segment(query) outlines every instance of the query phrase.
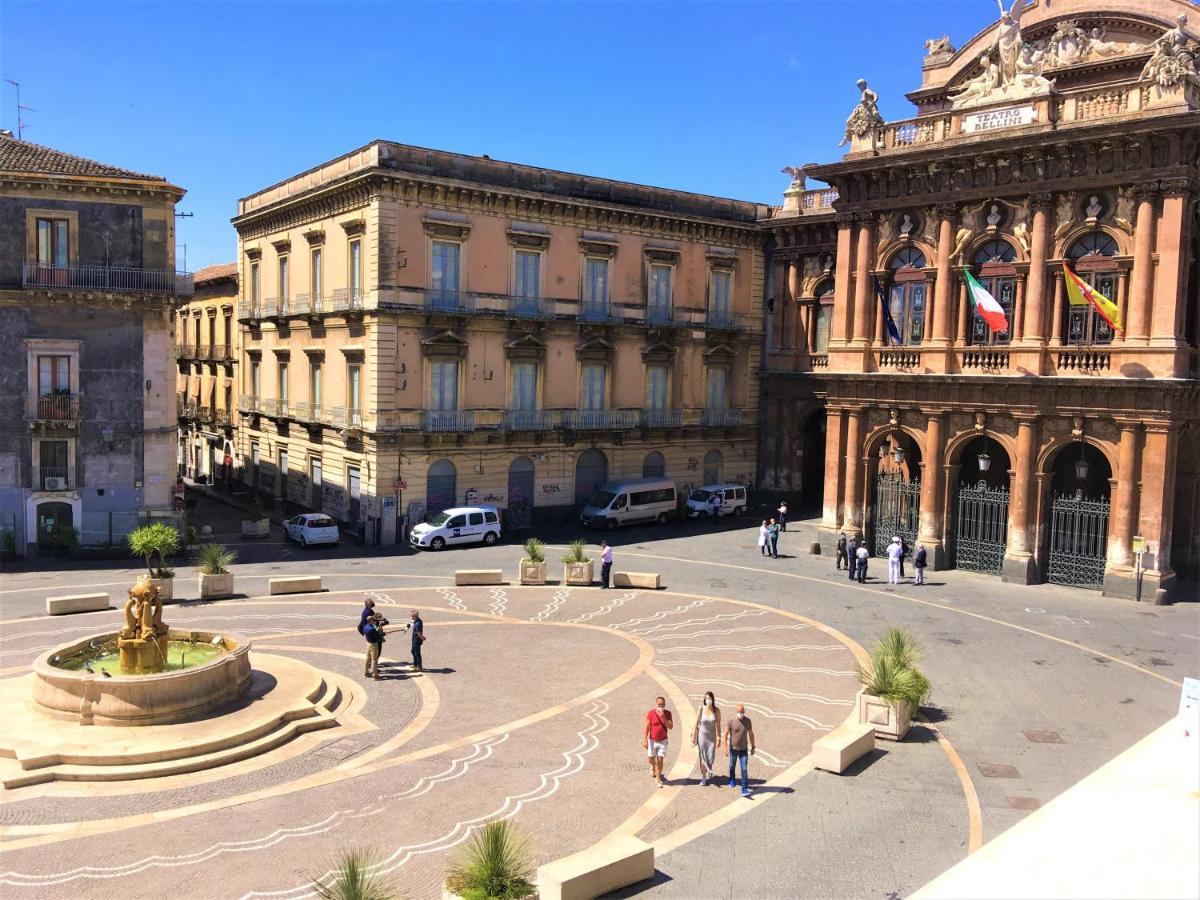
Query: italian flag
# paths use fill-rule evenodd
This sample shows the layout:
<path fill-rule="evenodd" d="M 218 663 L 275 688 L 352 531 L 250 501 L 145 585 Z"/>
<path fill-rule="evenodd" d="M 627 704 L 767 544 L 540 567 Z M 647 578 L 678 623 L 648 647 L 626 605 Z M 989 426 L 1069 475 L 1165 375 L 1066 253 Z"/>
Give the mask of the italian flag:
<path fill-rule="evenodd" d="M 974 278 L 968 269 L 964 267 L 963 271 L 971 301 L 978 315 L 982 318 L 993 333 L 1002 333 L 1009 331 L 1009 324 L 1004 310 L 991 294 Z"/>
<path fill-rule="evenodd" d="M 1101 294 L 1071 271 L 1065 260 L 1063 264 L 1065 282 L 1069 303 L 1073 306 L 1084 306 L 1091 305 L 1101 317 L 1107 321 L 1113 328 L 1123 332 L 1123 328 L 1118 308 L 1113 302 Z"/>

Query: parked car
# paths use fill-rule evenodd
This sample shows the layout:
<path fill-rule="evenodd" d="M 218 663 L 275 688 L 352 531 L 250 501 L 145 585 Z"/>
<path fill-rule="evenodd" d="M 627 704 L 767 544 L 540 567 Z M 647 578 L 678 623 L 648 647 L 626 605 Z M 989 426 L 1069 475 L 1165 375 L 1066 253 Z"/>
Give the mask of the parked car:
<path fill-rule="evenodd" d="M 295 516 L 285 523 L 285 537 L 305 547 L 317 544 L 330 544 L 337 546 L 340 541 L 340 533 L 337 523 L 327 515 L 316 513 L 306 513 Z"/>
<path fill-rule="evenodd" d="M 447 509 L 426 522 L 421 523 L 411 528 L 409 540 L 413 546 L 421 549 L 442 550 L 448 545 L 482 543 L 489 546 L 495 544 L 501 536 L 500 516 L 495 506 L 478 506 Z"/>
<path fill-rule="evenodd" d="M 692 491 L 687 500 L 687 515 L 691 518 L 706 518 L 712 516 L 712 495 L 721 494 L 721 516 L 733 515 L 738 516 L 745 512 L 747 501 L 746 487 L 739 484 L 714 484 L 703 486 Z"/>
<path fill-rule="evenodd" d="M 625 481 L 617 481 L 606 483 L 594 493 L 581 512 L 581 521 L 585 526 L 612 529 L 624 524 L 655 521 L 665 525 L 676 512 L 676 487 L 672 479 L 656 478 L 642 478 Z"/>

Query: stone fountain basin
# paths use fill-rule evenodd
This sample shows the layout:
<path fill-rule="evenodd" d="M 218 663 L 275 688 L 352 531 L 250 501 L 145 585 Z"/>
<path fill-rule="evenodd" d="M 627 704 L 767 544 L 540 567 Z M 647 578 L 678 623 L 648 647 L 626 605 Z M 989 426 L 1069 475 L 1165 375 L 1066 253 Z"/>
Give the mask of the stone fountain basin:
<path fill-rule="evenodd" d="M 39 711 L 52 716 L 85 724 L 120 726 L 160 725 L 184 721 L 236 700 L 249 686 L 251 669 L 249 655 L 251 641 L 241 634 L 220 632 L 227 652 L 200 665 L 179 670 L 152 674 L 103 676 L 86 672 L 61 669 L 50 663 L 51 658 L 69 656 L 88 649 L 92 642 L 103 643 L 115 640 L 115 632 L 89 635 L 75 643 L 55 648 L 38 657 L 34 664 L 33 699 Z M 170 629 L 168 640 L 211 642 L 218 632 Z"/>

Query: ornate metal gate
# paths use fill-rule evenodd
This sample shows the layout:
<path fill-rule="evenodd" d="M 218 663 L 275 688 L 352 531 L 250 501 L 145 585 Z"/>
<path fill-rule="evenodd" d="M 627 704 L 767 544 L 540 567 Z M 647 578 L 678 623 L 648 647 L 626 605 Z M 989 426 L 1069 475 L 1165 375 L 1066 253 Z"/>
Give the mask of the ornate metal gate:
<path fill-rule="evenodd" d="M 960 485 L 958 492 L 956 527 L 954 543 L 954 563 L 957 568 L 991 574 L 1000 574 L 1005 552 L 1009 497 L 1008 487 L 992 488 L 981 480 L 976 486 Z"/>
<path fill-rule="evenodd" d="M 1110 506 L 1109 498 L 1087 499 L 1080 494 L 1069 497 L 1056 495 L 1051 504 L 1048 580 L 1053 583 L 1098 589 L 1102 587 L 1105 567 Z"/>
<path fill-rule="evenodd" d="M 905 482 L 898 473 L 881 473 L 876 478 L 874 511 L 872 525 L 875 555 L 881 557 L 886 556 L 887 547 L 893 536 L 901 536 L 910 547 L 914 548 L 919 527 L 920 507 L 920 481 Z"/>

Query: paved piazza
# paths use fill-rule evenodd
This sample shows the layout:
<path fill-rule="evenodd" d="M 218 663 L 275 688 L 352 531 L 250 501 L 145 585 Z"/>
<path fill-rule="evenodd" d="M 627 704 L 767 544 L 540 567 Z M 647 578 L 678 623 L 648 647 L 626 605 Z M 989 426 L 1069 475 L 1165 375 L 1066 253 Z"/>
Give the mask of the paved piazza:
<path fill-rule="evenodd" d="M 254 639 L 254 652 L 297 660 L 326 673 L 339 688 L 337 726 L 303 734 L 265 753 L 205 771 L 110 783 L 59 781 L 5 790 L 0 797 L 0 884 L 11 897 L 303 897 L 342 849 L 370 846 L 407 897 L 437 897 L 446 858 L 478 822 L 509 816 L 534 838 L 539 863 L 571 853 L 614 833 L 636 834 L 656 844 L 661 880 L 650 892 L 685 897 L 859 896 L 877 891 L 910 892 L 1169 717 L 1198 636 L 1195 606 L 1147 608 L 1062 589 L 1010 588 L 990 579 L 939 572 L 925 594 L 910 586 L 850 585 L 826 558 L 791 555 L 808 540 L 803 526 L 785 536 L 783 559 L 768 565 L 756 554 L 752 530 L 646 529 L 618 533 L 617 568 L 663 572 L 666 590 L 451 586 L 454 567 L 515 566 L 516 546 L 393 557 L 307 552 L 273 543 L 242 546 L 237 600 L 169 605 L 165 618 L 171 626 L 237 631 Z M 806 758 L 813 740 L 853 715 L 855 654 L 891 623 L 909 626 L 925 642 L 935 693 L 929 723 L 902 744 L 883 748 L 843 778 L 812 771 Z M 136 570 L 123 568 L 6 575 L 1 593 L 0 672 L 9 688 L 46 649 L 116 625 L 117 611 L 48 619 L 37 611 L 49 587 L 102 587 L 118 597 Z M 695 704 L 711 688 L 726 711 L 745 702 L 761 747 L 751 764 L 754 798 L 717 786 L 701 787 L 689 738 Z M 363 679 L 363 641 L 354 629 L 364 598 L 373 597 L 395 625 L 419 608 L 428 629 L 424 675 L 410 673 L 406 635 L 395 634 L 385 647 L 382 680 Z M 671 786 L 655 789 L 640 744 L 643 715 L 659 693 L 677 713 L 667 766 Z M 267 576 L 322 572 L 327 592 L 283 598 L 264 597 Z M 873 866 L 853 866 L 857 849 L 887 850 Z M 904 846 L 887 837 L 898 822 L 908 835 Z M 195 579 L 188 568 L 176 580 L 186 595 Z M 1112 642 L 1145 640 L 1154 645 L 1133 651 Z M 17 765 L 0 758 L 0 775 Z"/>

